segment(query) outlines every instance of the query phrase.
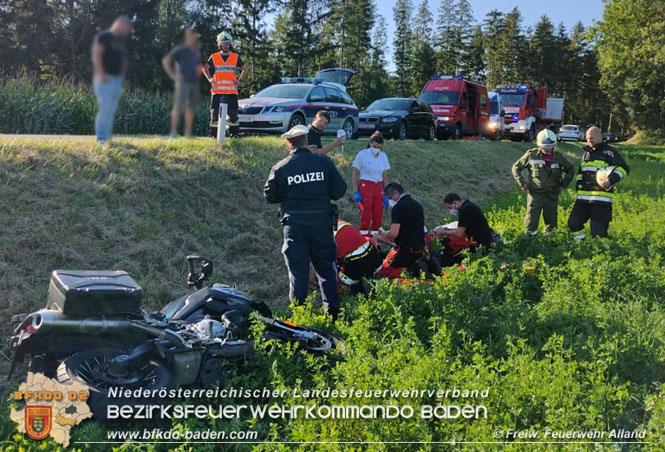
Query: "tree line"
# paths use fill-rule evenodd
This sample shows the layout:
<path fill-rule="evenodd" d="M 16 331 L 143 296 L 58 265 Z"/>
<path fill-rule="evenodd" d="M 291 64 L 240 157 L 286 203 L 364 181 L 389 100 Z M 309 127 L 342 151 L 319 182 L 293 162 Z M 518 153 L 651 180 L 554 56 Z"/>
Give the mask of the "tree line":
<path fill-rule="evenodd" d="M 131 46 L 129 86 L 163 91 L 170 89 L 171 83 L 161 69 L 160 60 L 171 47 L 181 42 L 183 27 L 193 24 L 202 35 L 201 44 L 204 58 L 215 50 L 215 34 L 228 29 L 234 38 L 234 46 L 249 66 L 248 83 L 241 86 L 241 95 L 247 96 L 285 76 L 309 76 L 321 68 L 341 66 L 358 71 L 348 90 L 359 106 L 366 106 L 374 99 L 390 96 L 416 96 L 430 75 L 462 75 L 491 87 L 529 82 L 547 86 L 551 96 L 566 98 L 565 122 L 584 125 L 594 123 L 626 133 L 631 124 L 662 135 L 663 97 L 654 97 L 665 85 L 657 62 L 663 63 L 665 7 L 662 2 L 607 0 L 603 19 L 587 29 L 580 21 L 570 29 L 543 15 L 536 24 L 525 24 L 519 9 L 490 11 L 480 22 L 475 20 L 470 0 L 441 0 L 436 11 L 431 11 L 427 1 L 397 0 L 393 9 L 394 35 L 388 36 L 386 18 L 379 14 L 373 0 L 0 0 L 0 66 L 6 74 L 21 70 L 44 79 L 68 77 L 77 82 L 91 79 L 90 44 L 97 31 L 107 28 L 115 16 L 125 13 L 136 20 Z M 628 64 L 627 58 L 639 60 Z"/>

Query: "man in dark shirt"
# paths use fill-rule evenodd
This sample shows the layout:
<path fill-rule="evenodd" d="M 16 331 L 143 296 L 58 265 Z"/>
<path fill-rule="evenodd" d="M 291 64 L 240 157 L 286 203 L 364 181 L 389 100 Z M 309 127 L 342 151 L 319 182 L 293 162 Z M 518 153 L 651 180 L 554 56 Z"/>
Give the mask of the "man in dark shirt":
<path fill-rule="evenodd" d="M 319 110 L 313 120 L 309 127 L 308 137 L 309 149 L 313 152 L 326 155 L 333 149 L 343 145 L 345 141 L 344 137 L 337 138 L 332 142 L 324 147 L 323 146 L 321 140 L 321 136 L 330 122 L 331 118 L 330 114 L 325 110 Z"/>
<path fill-rule="evenodd" d="M 396 246 L 386 257 L 381 268 L 378 273 L 381 277 L 398 278 L 404 269 L 418 260 L 424 251 L 425 241 L 424 212 L 421 204 L 404 191 L 403 187 L 395 181 L 385 186 L 384 193 L 388 198 L 390 206 L 392 206 L 391 219 L 391 227 L 389 231 L 374 234 L 373 238 L 378 241 L 385 242 L 394 242 Z"/>
<path fill-rule="evenodd" d="M 184 44 L 174 47 L 162 60 L 162 64 L 166 72 L 175 83 L 174 104 L 171 114 L 170 133 L 170 138 L 175 138 L 180 115 L 183 110 L 185 111 L 185 122 L 184 131 L 186 137 L 190 137 L 192 133 L 194 114 L 200 103 L 201 95 L 199 78 L 202 71 L 201 54 L 198 45 L 199 34 L 190 27 L 185 30 Z M 174 62 L 176 67 L 173 70 Z"/>
<path fill-rule="evenodd" d="M 305 301 L 307 294 L 310 260 L 317 275 L 321 290 L 323 302 L 332 318 L 336 320 L 339 310 L 339 297 L 337 284 L 336 247 L 333 231 L 337 224 L 337 216 L 336 207 L 329 201 L 340 199 L 345 193 L 347 186 L 331 160 L 326 156 L 312 153 L 307 147 L 307 127 L 299 124 L 281 136 L 288 141 L 289 156 L 273 166 L 264 188 L 264 196 L 269 203 L 282 203 L 279 215 L 283 227 L 284 243 L 282 249 L 289 274 L 290 284 L 290 300 L 298 304 Z"/>
<path fill-rule="evenodd" d="M 493 242 L 491 229 L 482 210 L 475 204 L 468 200 L 463 201 L 457 193 L 448 193 L 444 199 L 444 206 L 450 210 L 451 214 L 459 216 L 458 224 L 457 228 L 448 228 L 441 226 L 434 229 L 433 233 L 440 238 L 447 236 L 461 238 L 465 237 L 470 240 L 469 245 L 470 248 L 475 248 L 479 246 L 489 247 Z"/>
<path fill-rule="evenodd" d="M 97 142 L 102 145 L 111 139 L 114 117 L 122 90 L 123 81 L 128 67 L 128 53 L 126 39 L 131 34 L 133 26 L 132 21 L 126 16 L 119 16 L 113 23 L 110 29 L 99 33 L 94 37 L 91 53 L 93 68 L 93 87 L 98 103 L 98 109 L 95 119 L 95 129 Z"/>

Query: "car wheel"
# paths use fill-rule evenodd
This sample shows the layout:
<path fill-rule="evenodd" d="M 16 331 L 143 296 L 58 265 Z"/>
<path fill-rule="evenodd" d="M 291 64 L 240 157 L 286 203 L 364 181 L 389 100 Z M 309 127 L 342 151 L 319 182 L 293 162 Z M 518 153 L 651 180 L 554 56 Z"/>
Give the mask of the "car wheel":
<path fill-rule="evenodd" d="M 344 132 L 345 131 L 346 135 L 346 139 L 352 139 L 354 134 L 354 125 L 353 120 L 349 119 L 348 119 L 344 122 L 343 127 Z"/>
<path fill-rule="evenodd" d="M 501 141 L 502 136 L 501 132 L 497 127 L 497 129 L 494 136 L 494 141 Z"/>
<path fill-rule="evenodd" d="M 304 117 L 300 114 L 299 113 L 295 113 L 291 118 L 289 124 L 288 129 L 290 129 L 298 125 L 304 125 L 305 123 Z"/>
<path fill-rule="evenodd" d="M 460 124 L 458 124 L 455 130 L 454 135 L 454 139 L 458 140 L 462 138 L 462 128 Z"/>
<path fill-rule="evenodd" d="M 407 128 L 406 123 L 402 122 L 397 126 L 397 130 L 396 137 L 397 139 L 402 140 L 406 139 L 407 135 Z"/>
<path fill-rule="evenodd" d="M 429 132 L 427 136 L 425 136 L 425 139 L 429 141 L 433 141 L 436 136 L 436 129 L 434 125 L 430 125 Z"/>

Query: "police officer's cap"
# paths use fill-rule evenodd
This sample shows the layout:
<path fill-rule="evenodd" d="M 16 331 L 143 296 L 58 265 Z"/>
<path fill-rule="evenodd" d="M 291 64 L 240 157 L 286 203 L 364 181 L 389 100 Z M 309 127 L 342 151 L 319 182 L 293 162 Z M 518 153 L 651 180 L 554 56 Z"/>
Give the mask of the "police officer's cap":
<path fill-rule="evenodd" d="M 285 133 L 280 136 L 286 139 L 291 142 L 296 141 L 307 135 L 309 131 L 308 127 L 301 125 L 296 125 L 289 130 Z"/>

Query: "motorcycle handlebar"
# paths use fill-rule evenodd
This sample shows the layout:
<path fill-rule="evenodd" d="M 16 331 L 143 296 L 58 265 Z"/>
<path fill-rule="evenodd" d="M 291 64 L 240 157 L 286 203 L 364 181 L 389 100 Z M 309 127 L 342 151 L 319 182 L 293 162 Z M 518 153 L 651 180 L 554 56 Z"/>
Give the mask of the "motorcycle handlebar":
<path fill-rule="evenodd" d="M 213 263 L 211 259 L 195 255 L 188 255 L 187 259 L 189 266 L 189 273 L 187 279 L 188 288 L 194 286 L 198 289 L 202 288 L 203 284 L 211 275 L 213 271 Z M 201 275 L 199 275 L 195 268 L 195 263 L 199 262 L 201 263 Z"/>

